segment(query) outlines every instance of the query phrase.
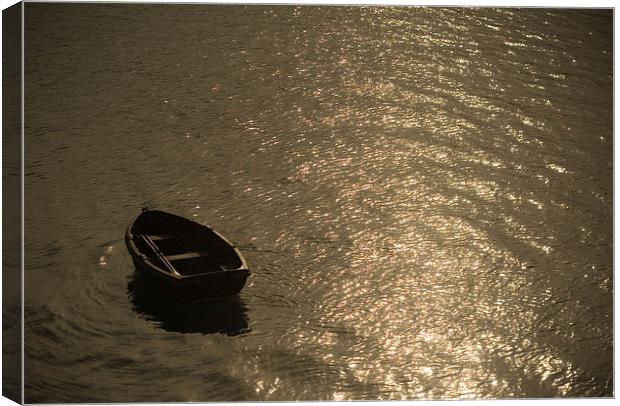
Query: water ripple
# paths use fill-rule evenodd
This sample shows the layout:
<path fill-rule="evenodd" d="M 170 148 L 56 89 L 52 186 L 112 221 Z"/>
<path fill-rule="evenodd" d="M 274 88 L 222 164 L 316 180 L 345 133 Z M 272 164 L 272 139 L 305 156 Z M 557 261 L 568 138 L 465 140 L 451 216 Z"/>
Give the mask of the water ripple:
<path fill-rule="evenodd" d="M 28 4 L 26 87 L 26 399 L 27 403 L 167 401 L 436 399 L 612 396 L 612 87 L 611 13 L 607 10 L 234 6 L 182 5 L 166 7 Z M 139 284 L 121 237 L 141 206 L 154 204 L 219 229 L 242 249 L 254 273 L 237 301 L 187 308 L 174 307 Z"/>

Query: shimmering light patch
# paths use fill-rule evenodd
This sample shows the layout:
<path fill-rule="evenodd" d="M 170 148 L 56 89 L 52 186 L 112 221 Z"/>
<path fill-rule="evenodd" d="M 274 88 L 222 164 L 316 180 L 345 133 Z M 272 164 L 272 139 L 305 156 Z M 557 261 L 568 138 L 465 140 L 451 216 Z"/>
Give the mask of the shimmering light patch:
<path fill-rule="evenodd" d="M 525 47 L 528 46 L 524 43 L 518 42 L 511 42 L 505 41 L 504 43 L 509 46 L 516 47 Z"/>
<path fill-rule="evenodd" d="M 539 209 L 541 209 L 543 208 L 543 204 L 542 203 L 530 198 L 531 199 L 527 199 L 527 201 L 535 206 Z"/>
<path fill-rule="evenodd" d="M 555 171 L 559 173 L 566 173 L 567 171 L 567 169 L 563 167 L 556 164 L 547 164 L 546 167 Z"/>

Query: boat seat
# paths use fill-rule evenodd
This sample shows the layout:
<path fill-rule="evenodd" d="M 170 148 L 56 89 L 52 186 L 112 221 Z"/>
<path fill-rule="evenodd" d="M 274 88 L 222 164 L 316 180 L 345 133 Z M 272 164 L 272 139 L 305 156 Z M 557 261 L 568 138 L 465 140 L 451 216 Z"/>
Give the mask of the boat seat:
<path fill-rule="evenodd" d="M 165 240 L 176 239 L 181 239 L 187 237 L 187 235 L 179 234 L 163 234 L 155 235 L 157 234 L 148 235 L 148 237 L 153 241 Z"/>
<path fill-rule="evenodd" d="M 206 251 L 201 251 L 199 252 L 192 252 L 174 255 L 165 255 L 166 259 L 170 261 L 174 261 L 190 259 L 208 256 L 210 252 Z"/>

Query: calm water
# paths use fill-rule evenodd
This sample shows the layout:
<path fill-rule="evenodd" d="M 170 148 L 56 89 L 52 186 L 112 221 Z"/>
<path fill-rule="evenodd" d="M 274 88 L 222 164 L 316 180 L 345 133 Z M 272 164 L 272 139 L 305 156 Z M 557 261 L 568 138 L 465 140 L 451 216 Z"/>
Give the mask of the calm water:
<path fill-rule="evenodd" d="M 302 7 L 60 5 L 26 4 L 26 402 L 173 401 L 336 399 L 426 399 L 612 396 L 612 12 L 583 10 Z M 161 305 L 142 289 L 122 240 L 125 228 L 145 204 L 187 216 L 218 229 L 241 248 L 255 273 L 238 299 L 183 310 Z"/>

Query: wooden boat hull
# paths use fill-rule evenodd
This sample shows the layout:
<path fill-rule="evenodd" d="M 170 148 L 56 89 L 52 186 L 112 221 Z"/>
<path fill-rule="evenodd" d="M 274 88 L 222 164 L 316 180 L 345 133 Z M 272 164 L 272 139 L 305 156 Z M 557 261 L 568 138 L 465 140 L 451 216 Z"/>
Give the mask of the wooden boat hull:
<path fill-rule="evenodd" d="M 219 298 L 238 294 L 243 288 L 250 273 L 248 270 L 230 271 L 226 271 L 225 275 L 214 273 L 203 276 L 199 278 L 190 278 L 183 280 L 174 280 L 170 278 L 162 277 L 158 271 L 154 270 L 152 266 L 146 264 L 143 260 L 132 255 L 132 259 L 135 267 L 138 272 L 147 279 L 154 289 L 158 289 L 164 294 L 176 297 L 180 299 L 193 301 L 198 300 Z"/>
<path fill-rule="evenodd" d="M 207 300 L 239 294 L 251 273 L 242 255 L 231 243 L 218 233 L 207 227 L 183 218 L 165 212 L 153 211 L 158 216 L 167 216 L 166 221 L 172 220 L 170 228 L 174 229 L 174 221 L 178 221 L 180 228 L 190 228 L 193 234 L 189 245 L 200 243 L 200 239 L 204 238 L 204 246 L 208 249 L 210 243 L 219 247 L 215 256 L 219 260 L 220 264 L 206 260 L 201 264 L 207 271 L 194 274 L 186 274 L 182 267 L 178 267 L 181 274 L 171 273 L 160 261 L 139 242 L 139 234 L 150 232 L 137 224 L 143 213 L 129 226 L 125 235 L 125 242 L 137 272 L 145 277 L 152 289 L 156 290 L 166 297 L 192 301 L 201 300 Z M 167 258 L 175 258 L 182 257 L 187 254 L 175 255 L 161 255 Z M 234 264 L 225 268 L 220 266 L 226 262 Z M 219 265 L 222 269 L 216 270 Z M 182 242 L 176 246 L 182 246 Z M 204 236 L 199 235 L 204 232 Z"/>

